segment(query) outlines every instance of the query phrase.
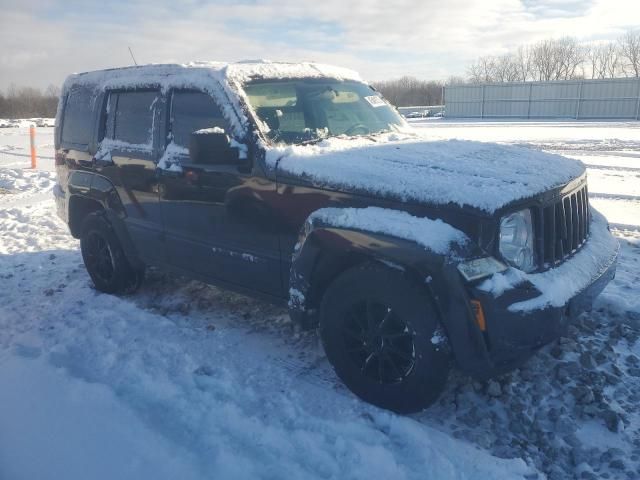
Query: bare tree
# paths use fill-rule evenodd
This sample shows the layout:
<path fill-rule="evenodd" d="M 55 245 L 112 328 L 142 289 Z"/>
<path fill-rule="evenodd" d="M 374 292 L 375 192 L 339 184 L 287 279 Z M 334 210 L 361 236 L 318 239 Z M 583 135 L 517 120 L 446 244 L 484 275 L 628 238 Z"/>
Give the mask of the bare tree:
<path fill-rule="evenodd" d="M 520 46 L 517 50 L 514 56 L 514 60 L 516 68 L 518 72 L 518 76 L 520 81 L 525 81 L 534 79 L 535 73 L 533 62 L 532 54 L 530 46 Z"/>
<path fill-rule="evenodd" d="M 495 57 L 490 56 L 479 57 L 476 62 L 469 67 L 468 72 L 469 78 L 472 83 L 486 83 L 495 81 Z"/>
<path fill-rule="evenodd" d="M 524 80 L 527 78 L 522 73 L 523 68 L 528 68 L 519 64 L 521 60 L 516 54 L 507 54 L 499 56 L 485 56 L 481 57 L 473 64 L 469 67 L 468 72 L 471 83 L 501 82 L 510 82 Z"/>
<path fill-rule="evenodd" d="M 47 88 L 44 94 L 39 89 L 28 87 L 18 87 L 13 83 L 7 90 L 5 95 L 0 95 L 0 118 L 21 118 L 44 117 L 52 117 L 55 115 L 58 101 L 59 91 L 57 87 L 51 86 Z"/>
<path fill-rule="evenodd" d="M 507 54 L 494 58 L 494 81 L 503 82 L 512 82 L 521 80 L 518 66 L 516 61 L 516 57 L 512 54 Z"/>
<path fill-rule="evenodd" d="M 588 50 L 587 55 L 591 69 L 591 79 L 597 79 L 614 78 L 618 76 L 621 70 L 619 50 L 615 43 L 592 45 Z"/>
<path fill-rule="evenodd" d="M 621 65 L 625 75 L 630 76 L 640 77 L 640 31 L 630 31 L 618 39 L 619 54 L 622 60 Z"/>
<path fill-rule="evenodd" d="M 532 61 L 536 74 L 537 80 L 542 81 L 546 81 L 553 80 L 555 73 L 558 69 L 558 64 L 557 53 L 553 45 L 553 40 L 545 40 L 533 45 L 532 48 Z"/>
<path fill-rule="evenodd" d="M 587 58 L 590 64 L 591 72 L 591 78 L 593 79 L 604 78 L 603 74 L 604 75 L 602 67 L 601 49 L 601 45 L 594 45 L 589 48 L 587 54 Z"/>
<path fill-rule="evenodd" d="M 581 77 L 582 75 L 579 68 L 585 60 L 585 48 L 576 41 L 576 39 L 569 37 L 566 37 L 556 40 L 551 39 L 542 41 L 532 46 L 532 60 L 536 73 L 537 79 L 541 81 L 560 80 L 567 80 Z"/>
<path fill-rule="evenodd" d="M 575 38 L 565 37 L 558 41 L 558 47 L 560 59 L 560 71 L 557 79 L 569 80 L 567 79 L 581 78 L 583 75 L 577 72 L 579 68 L 585 61 L 586 48 L 582 45 L 579 44 Z"/>
<path fill-rule="evenodd" d="M 60 87 L 52 84 L 49 84 L 47 88 L 45 89 L 44 94 L 45 96 L 50 97 L 59 97 L 61 92 L 61 91 Z"/>
<path fill-rule="evenodd" d="M 468 83 L 467 79 L 461 76 L 449 76 L 445 82 L 446 87 L 447 86 L 462 85 Z"/>
<path fill-rule="evenodd" d="M 379 82 L 376 82 L 372 85 L 379 91 L 393 104 L 397 106 L 436 105 L 442 101 L 442 82 L 417 80 L 416 78 L 406 76 L 399 79 Z"/>

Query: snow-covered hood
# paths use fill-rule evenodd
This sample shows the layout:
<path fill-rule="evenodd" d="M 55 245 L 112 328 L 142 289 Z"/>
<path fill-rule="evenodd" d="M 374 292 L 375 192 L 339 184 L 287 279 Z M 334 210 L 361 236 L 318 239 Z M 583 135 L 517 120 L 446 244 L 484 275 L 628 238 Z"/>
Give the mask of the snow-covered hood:
<path fill-rule="evenodd" d="M 387 134 L 368 138 L 329 138 L 317 144 L 268 147 L 266 157 L 268 166 L 277 170 L 277 174 L 284 174 L 302 177 L 320 187 L 346 191 L 356 191 L 378 196 L 393 197 L 405 201 L 415 201 L 442 205 L 450 203 L 469 206 L 491 213 L 513 201 L 534 196 L 553 188 L 562 186 L 583 174 L 586 167 L 579 161 L 526 148 L 489 143 L 458 140 L 431 141 L 408 134 Z"/>

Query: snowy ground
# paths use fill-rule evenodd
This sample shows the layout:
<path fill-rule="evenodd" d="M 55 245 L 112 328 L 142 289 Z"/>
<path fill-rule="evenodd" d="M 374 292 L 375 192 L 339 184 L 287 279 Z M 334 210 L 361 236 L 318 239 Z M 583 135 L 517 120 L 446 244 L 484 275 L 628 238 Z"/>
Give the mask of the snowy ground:
<path fill-rule="evenodd" d="M 413 123 L 430 138 L 462 138 L 522 144 L 569 155 L 588 163 L 592 202 L 609 218 L 622 245 L 618 276 L 599 298 L 593 313 L 584 316 L 567 337 L 545 348 L 520 370 L 482 385 L 455 373 L 439 404 L 421 414 L 404 418 L 361 403 L 340 385 L 322 354 L 316 334 L 296 332 L 282 309 L 154 270 L 140 292 L 130 297 L 115 298 L 93 291 L 78 251 L 78 245 L 55 215 L 51 197 L 53 161 L 52 128 L 38 128 L 39 171 L 28 171 L 28 129 L 0 129 L 0 479 L 115 478 L 478 478 L 638 478 L 640 455 L 640 123 L 490 123 L 423 120 Z"/>

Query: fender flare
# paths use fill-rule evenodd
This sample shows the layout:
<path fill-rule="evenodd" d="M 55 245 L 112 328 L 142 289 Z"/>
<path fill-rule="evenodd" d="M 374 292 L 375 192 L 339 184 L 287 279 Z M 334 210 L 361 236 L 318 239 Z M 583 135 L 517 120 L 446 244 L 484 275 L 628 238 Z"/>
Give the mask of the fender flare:
<path fill-rule="evenodd" d="M 319 301 L 327 285 L 313 285 L 318 275 L 319 265 L 328 258 L 345 261 L 343 268 L 337 270 L 337 274 L 364 261 L 378 261 L 390 267 L 401 269 L 414 281 L 420 283 L 433 302 L 442 327 L 446 332 L 453 355 L 460 368 L 478 378 L 482 378 L 492 365 L 483 334 L 475 323 L 475 317 L 470 305 L 467 290 L 456 266 L 460 259 L 477 253 L 478 246 L 470 245 L 455 247 L 451 255 L 437 254 L 412 241 L 378 233 L 320 224 L 316 222 L 306 222 L 301 232 L 293 254 L 289 279 L 289 309 L 291 317 L 305 329 L 317 326 Z"/>
<path fill-rule="evenodd" d="M 118 193 L 112 182 L 105 177 L 94 172 L 76 170 L 70 174 L 67 186 L 69 196 L 67 218 L 71 219 L 72 198 L 78 198 L 94 202 L 100 205 L 108 222 L 112 227 L 121 244 L 128 261 L 136 268 L 143 268 L 144 266 L 128 233 L 124 220 L 126 214 Z"/>

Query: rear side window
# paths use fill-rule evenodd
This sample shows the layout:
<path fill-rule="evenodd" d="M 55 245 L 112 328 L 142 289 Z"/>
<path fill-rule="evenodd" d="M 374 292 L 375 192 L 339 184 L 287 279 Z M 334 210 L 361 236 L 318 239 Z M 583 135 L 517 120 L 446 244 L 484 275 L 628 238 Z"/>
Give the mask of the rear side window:
<path fill-rule="evenodd" d="M 92 89 L 86 86 L 74 85 L 70 90 L 67 97 L 62 124 L 62 142 L 67 143 L 81 145 L 89 145 L 92 133 L 92 128 L 94 124 L 93 109 L 95 102 L 94 95 Z"/>
<path fill-rule="evenodd" d="M 201 92 L 185 91 L 175 91 L 172 96 L 170 128 L 173 141 L 178 145 L 185 147 L 189 146 L 191 132 L 206 128 L 218 127 L 226 129 L 226 123 L 223 117 L 220 109 L 211 96 Z"/>
<path fill-rule="evenodd" d="M 105 123 L 105 137 L 131 144 L 150 146 L 152 145 L 154 106 L 158 94 L 153 91 L 142 91 L 140 92 L 111 92 L 108 99 Z"/>

